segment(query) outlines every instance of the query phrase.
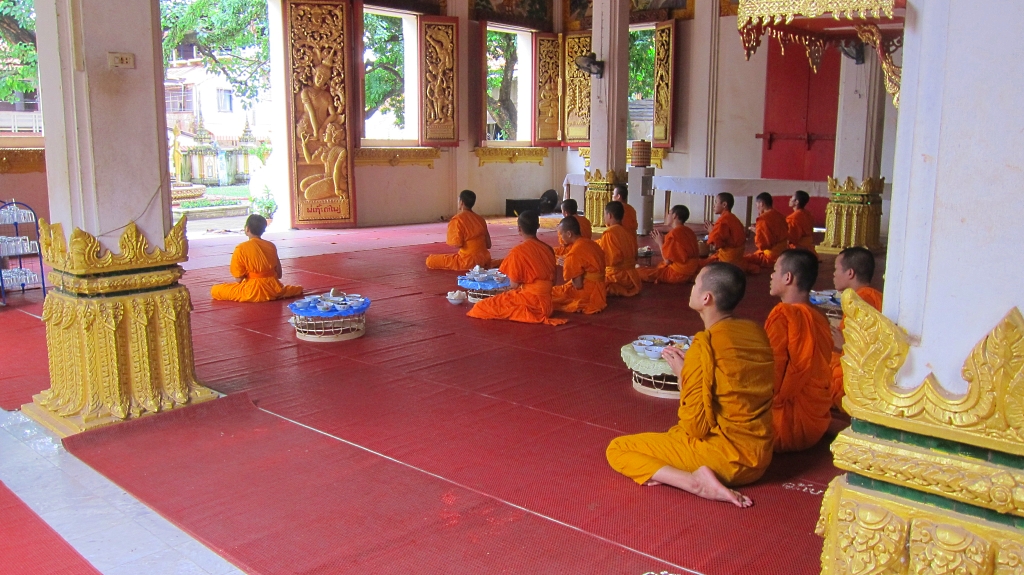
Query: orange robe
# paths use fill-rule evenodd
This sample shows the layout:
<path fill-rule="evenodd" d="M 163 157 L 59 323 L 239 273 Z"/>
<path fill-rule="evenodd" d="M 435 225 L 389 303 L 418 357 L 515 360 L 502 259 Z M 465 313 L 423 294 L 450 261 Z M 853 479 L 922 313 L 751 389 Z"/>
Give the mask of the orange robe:
<path fill-rule="evenodd" d="M 728 210 L 721 214 L 709 233 L 708 243 L 717 248 L 717 252 L 709 257 L 707 261 L 711 262 L 718 261 L 742 265 L 746 241 L 746 231 L 741 221 Z"/>
<path fill-rule="evenodd" d="M 632 241 L 632 248 L 635 255 L 638 250 L 638 242 L 637 238 L 638 224 L 638 220 L 635 208 L 628 204 L 629 203 L 622 202 L 624 209 L 624 215 L 620 225 L 625 229 L 630 232 L 630 237 Z"/>
<path fill-rule="evenodd" d="M 613 469 L 643 484 L 665 465 L 692 473 L 702 466 L 708 466 L 724 484 L 741 485 L 753 482 L 762 476 L 772 459 L 773 432 L 771 411 L 774 376 L 773 352 L 764 330 L 754 322 L 730 318 L 720 321 L 695 336 L 679 377 L 681 393 L 678 424 L 665 433 L 646 433 L 619 437 L 613 440 L 606 451 L 606 456 Z"/>
<path fill-rule="evenodd" d="M 530 238 L 515 246 L 503 260 L 499 269 L 513 282 L 517 283 L 520 287 L 476 303 L 467 316 L 481 319 L 504 319 L 527 323 L 543 323 L 551 325 L 559 325 L 565 323 L 565 319 L 549 319 L 553 309 L 551 296 L 556 264 L 552 248 L 548 245 L 535 238 Z"/>
<path fill-rule="evenodd" d="M 249 240 L 238 245 L 234 250 L 230 264 L 230 272 L 233 277 L 242 279 L 238 282 L 213 285 L 210 291 L 214 300 L 246 302 L 260 302 L 302 296 L 303 287 L 284 285 L 278 280 L 277 273 L 280 263 L 274 243 L 258 238 L 250 238 Z"/>
<path fill-rule="evenodd" d="M 837 352 L 833 350 L 830 363 L 832 380 L 831 387 L 832 403 L 838 410 L 843 410 L 842 401 L 845 394 L 844 385 L 843 370 L 841 360 L 843 353 Z M 882 307 L 882 293 L 873 288 L 865 286 L 856 290 L 857 295 L 870 305 L 874 307 L 880 312 Z M 839 327 L 841 331 L 844 327 L 844 320 Z"/>
<path fill-rule="evenodd" d="M 601 246 L 595 241 L 584 238 L 579 238 L 570 245 L 563 264 L 563 277 L 567 280 L 565 284 L 553 288 L 552 295 L 553 305 L 555 310 L 571 313 L 579 312 L 589 314 L 600 312 L 607 306 L 605 281 L 605 257 Z M 576 289 L 571 280 L 583 274 L 583 289 Z"/>
<path fill-rule="evenodd" d="M 786 217 L 790 247 L 795 248 L 805 249 L 817 255 L 815 248 L 813 218 L 805 209 L 796 209 Z"/>
<path fill-rule="evenodd" d="M 810 304 L 794 304 L 778 303 L 771 312 L 765 326 L 774 354 L 775 366 L 775 384 L 772 411 L 775 436 L 774 447 L 776 451 L 794 451 L 806 449 L 816 444 L 828 429 L 831 418 L 831 375 L 829 363 L 832 346 L 831 330 L 827 318 Z"/>
<path fill-rule="evenodd" d="M 487 244 L 487 229 L 485 220 L 477 214 L 468 210 L 457 213 L 448 223 L 446 243 L 452 246 L 459 247 L 459 252 L 455 254 L 429 255 L 426 260 L 426 266 L 430 269 L 434 269 L 460 271 L 470 269 L 477 265 L 488 266 L 491 260 Z"/>
<path fill-rule="evenodd" d="M 577 219 L 581 231 L 580 236 L 587 239 L 592 239 L 592 226 L 589 220 L 584 216 L 582 216 L 577 214 L 573 216 Z M 569 251 L 567 246 L 563 243 L 559 235 L 559 246 L 555 248 L 555 254 L 558 256 L 564 256 Z"/>
<path fill-rule="evenodd" d="M 789 232 L 786 218 L 774 209 L 769 209 L 759 216 L 756 221 L 754 242 L 757 249 L 754 253 L 744 256 L 745 270 L 749 273 L 757 273 L 763 268 L 771 269 L 774 265 L 780 254 L 789 248 Z"/>
<path fill-rule="evenodd" d="M 640 291 L 642 283 L 636 268 L 636 251 L 635 235 L 630 232 L 620 225 L 613 225 L 605 230 L 598 242 L 604 252 L 605 258 L 605 278 L 607 294 L 615 296 L 636 296 Z"/>
<path fill-rule="evenodd" d="M 656 268 L 642 268 L 637 271 L 643 281 L 657 283 L 685 283 L 693 280 L 698 273 L 700 264 L 698 243 L 695 233 L 685 225 L 678 225 L 671 230 L 664 237 L 661 249 L 663 260 Z"/>

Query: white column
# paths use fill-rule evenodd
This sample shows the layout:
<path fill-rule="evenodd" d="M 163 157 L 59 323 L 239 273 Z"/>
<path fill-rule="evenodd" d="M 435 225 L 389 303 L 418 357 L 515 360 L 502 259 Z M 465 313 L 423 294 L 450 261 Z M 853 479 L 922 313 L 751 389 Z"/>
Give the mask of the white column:
<path fill-rule="evenodd" d="M 908 332 L 914 344 L 899 380 L 902 386 L 917 387 L 930 371 L 945 388 L 958 392 L 967 388 L 960 369 L 973 348 L 1014 306 L 1024 308 L 1024 268 L 1015 260 L 1024 208 L 1019 196 L 1024 186 L 1024 150 L 1019 139 L 1024 130 L 1024 116 L 1019 101 L 1024 89 L 1024 45 L 1017 41 L 1018 23 L 1024 19 L 1024 3 L 1000 2 L 997 9 L 979 11 L 970 0 L 909 0 L 907 8 L 902 80 L 883 312 Z"/>
<path fill-rule="evenodd" d="M 719 3 L 704 0 L 695 2 L 695 15 L 693 23 L 692 62 L 689 117 L 691 123 L 688 130 L 689 138 L 690 174 L 695 177 L 714 177 L 717 124 L 717 116 L 720 26 Z"/>
<path fill-rule="evenodd" d="M 288 88 L 290 84 L 290 71 L 286 66 L 286 43 L 282 0 L 268 0 L 268 13 L 270 61 L 270 90 L 271 100 L 276 104 L 269 109 L 270 119 L 272 152 L 262 173 L 265 181 L 278 206 L 278 210 L 270 227 L 271 232 L 291 228 L 292 203 L 289 170 L 289 139 L 288 112 L 289 100 L 293 97 Z M 263 189 L 251 189 L 252 195 L 262 195 Z"/>
<path fill-rule="evenodd" d="M 152 244 L 160 247 L 171 226 L 168 148 L 165 117 L 159 0 L 37 0 L 36 7 L 40 84 L 46 139 L 46 159 L 51 221 L 63 224 L 66 234 L 75 226 L 98 237 L 104 246 L 118 252 L 117 242 L 125 225 L 134 220 Z M 123 55 L 122 61 L 115 67 L 115 54 Z"/>
<path fill-rule="evenodd" d="M 843 57 L 841 62 L 838 113 L 833 176 L 840 179 L 851 177 L 858 182 L 871 177 L 878 177 L 880 173 L 886 96 L 882 71 L 875 49 L 865 45 L 865 62 L 859 65 L 852 59 Z"/>
<path fill-rule="evenodd" d="M 621 0 L 595 0 L 593 10 L 593 27 L 592 46 L 597 59 L 605 62 L 603 78 L 592 76 L 591 113 L 591 168 L 601 170 L 603 175 L 610 169 L 624 177 L 626 164 L 626 140 L 628 73 L 628 48 L 629 2 Z"/>

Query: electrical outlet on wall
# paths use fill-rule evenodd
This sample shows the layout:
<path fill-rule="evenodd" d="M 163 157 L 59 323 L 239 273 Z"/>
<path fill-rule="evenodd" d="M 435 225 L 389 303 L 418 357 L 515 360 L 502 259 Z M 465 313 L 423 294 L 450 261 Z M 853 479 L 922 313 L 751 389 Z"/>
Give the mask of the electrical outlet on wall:
<path fill-rule="evenodd" d="M 134 54 L 130 53 L 126 53 L 108 52 L 108 67 L 111 69 L 120 68 L 135 69 L 135 61 Z"/>

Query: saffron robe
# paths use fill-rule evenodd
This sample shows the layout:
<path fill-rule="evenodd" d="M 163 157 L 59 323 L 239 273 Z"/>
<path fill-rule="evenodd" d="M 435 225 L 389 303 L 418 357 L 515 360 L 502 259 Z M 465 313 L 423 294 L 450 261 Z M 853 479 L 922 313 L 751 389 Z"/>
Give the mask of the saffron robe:
<path fill-rule="evenodd" d="M 700 264 L 698 243 L 695 233 L 685 225 L 678 225 L 668 232 L 664 237 L 661 248 L 663 261 L 655 268 L 642 268 L 637 271 L 643 281 L 657 283 L 683 283 L 692 281 L 699 271 Z"/>
<path fill-rule="evenodd" d="M 830 362 L 832 379 L 831 388 L 832 403 L 838 409 L 842 411 L 842 400 L 845 394 L 844 386 L 843 371 L 841 360 L 843 353 L 834 351 L 833 349 Z M 855 290 L 857 295 L 870 305 L 880 312 L 882 307 L 882 293 L 871 287 L 866 286 Z M 845 318 L 838 328 L 841 330 L 845 328 Z"/>
<path fill-rule="evenodd" d="M 459 252 L 455 254 L 429 255 L 426 260 L 426 266 L 430 269 L 435 269 L 459 271 L 470 269 L 477 265 L 488 266 L 491 262 L 490 254 L 487 245 L 487 229 L 485 220 L 477 214 L 468 210 L 464 210 L 455 215 L 448 223 L 446 243 L 459 248 Z"/>
<path fill-rule="evenodd" d="M 552 248 L 536 238 L 530 238 L 515 246 L 503 260 L 499 270 L 520 287 L 478 302 L 466 315 L 481 319 L 503 319 L 527 323 L 542 323 L 552 325 L 559 325 L 565 323 L 565 319 L 549 319 L 553 309 L 551 296 L 556 264 Z"/>
<path fill-rule="evenodd" d="M 632 249 L 635 255 L 638 250 L 638 242 L 637 238 L 638 226 L 638 220 L 635 208 L 623 201 L 624 215 L 620 224 L 625 230 L 629 231 L 632 244 Z"/>
<path fill-rule="evenodd" d="M 636 246 L 635 235 L 630 232 L 620 225 L 613 225 L 605 230 L 598 242 L 604 252 L 605 258 L 605 278 L 607 294 L 615 296 L 636 296 L 640 291 L 642 283 L 636 268 Z"/>
<path fill-rule="evenodd" d="M 718 261 L 742 265 L 746 241 L 746 231 L 741 221 L 729 211 L 724 211 L 715 223 L 708 235 L 708 243 L 717 248 L 717 252 L 709 257 L 707 261 L 711 262 Z"/>
<path fill-rule="evenodd" d="M 796 209 L 786 217 L 790 247 L 795 248 L 805 249 L 817 255 L 815 248 L 813 218 L 805 209 Z"/>
<path fill-rule="evenodd" d="M 280 263 L 274 243 L 258 238 L 251 238 L 235 247 L 230 264 L 230 272 L 233 277 L 242 279 L 238 282 L 213 285 L 210 292 L 214 300 L 245 302 L 260 302 L 302 296 L 303 287 L 284 285 L 278 280 L 277 273 Z"/>
<path fill-rule="evenodd" d="M 796 451 L 805 449 L 817 443 L 830 426 L 832 408 L 830 359 L 832 344 L 831 330 L 827 318 L 810 304 L 794 304 L 778 303 L 771 312 L 764 326 L 774 351 L 775 383 L 772 411 L 775 436 L 774 447 L 776 451 Z"/>
<path fill-rule="evenodd" d="M 763 268 L 772 268 L 781 253 L 789 248 L 789 233 L 787 221 L 779 212 L 773 209 L 769 209 L 759 216 L 756 221 L 754 242 L 757 249 L 754 253 L 746 255 L 743 259 L 747 273 L 757 273 Z"/>
<path fill-rule="evenodd" d="M 679 376 L 680 392 L 679 423 L 665 433 L 646 433 L 618 437 L 612 441 L 606 451 L 606 456 L 613 469 L 631 478 L 639 484 L 645 483 L 662 467 L 669 466 L 692 473 L 702 466 L 708 466 L 724 484 L 736 486 L 754 482 L 762 476 L 772 459 L 773 430 L 771 409 L 774 379 L 773 352 L 764 330 L 752 321 L 728 318 L 695 335 Z"/>
<path fill-rule="evenodd" d="M 581 237 L 591 240 L 592 238 L 592 226 L 589 220 L 584 216 L 576 214 L 574 216 L 579 224 L 581 232 Z M 569 246 L 566 246 L 559 235 L 559 246 L 555 248 L 555 252 L 556 256 L 563 256 L 569 251 Z"/>
<path fill-rule="evenodd" d="M 605 258 L 603 249 L 596 241 L 580 237 L 569 246 L 563 262 L 563 277 L 567 280 L 565 284 L 553 288 L 552 295 L 553 305 L 555 310 L 571 313 L 579 312 L 589 314 L 600 312 L 607 306 L 605 279 Z M 576 289 L 571 280 L 583 274 L 583 288 Z"/>

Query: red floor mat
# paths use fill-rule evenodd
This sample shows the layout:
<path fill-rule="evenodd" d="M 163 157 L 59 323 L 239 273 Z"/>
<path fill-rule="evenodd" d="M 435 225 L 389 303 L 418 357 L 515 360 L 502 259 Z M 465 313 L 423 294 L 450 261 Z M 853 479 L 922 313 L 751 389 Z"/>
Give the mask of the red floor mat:
<path fill-rule="evenodd" d="M 416 572 L 421 573 L 642 573 L 675 567 L 471 490 L 317 433 L 255 409 L 244 393 L 192 407 L 66 438 L 67 449 L 208 546 L 250 573 Z"/>
<path fill-rule="evenodd" d="M 22 307 L 0 308 L 0 349 L 5 350 L 3 357 L 0 361 L 0 408 L 10 411 L 19 409 L 24 404 L 32 401 L 32 396 L 50 387 L 44 324 L 39 318 L 26 312 L 29 306 Z"/>
<path fill-rule="evenodd" d="M 7 575 L 100 575 L 99 571 L 94 568 L 69 544 L 3 484 L 0 482 L 0 573 Z"/>

